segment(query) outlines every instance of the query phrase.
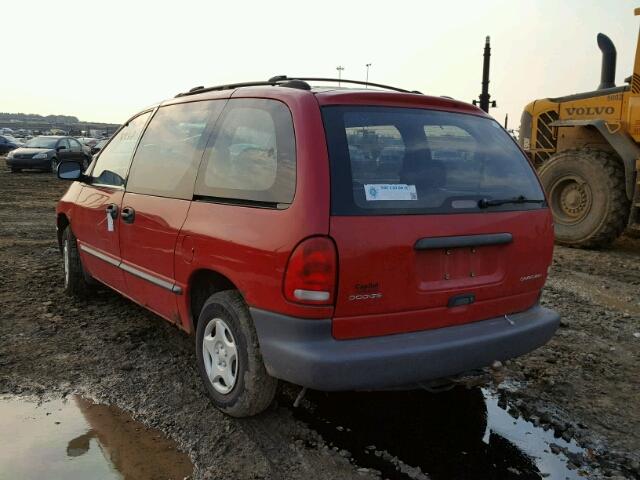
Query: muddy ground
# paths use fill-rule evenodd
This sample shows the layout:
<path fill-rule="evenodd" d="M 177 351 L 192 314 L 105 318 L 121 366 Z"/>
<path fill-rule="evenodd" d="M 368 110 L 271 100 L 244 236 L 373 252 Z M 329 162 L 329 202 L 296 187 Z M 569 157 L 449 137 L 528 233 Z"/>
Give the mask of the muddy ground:
<path fill-rule="evenodd" d="M 515 418 L 525 419 L 554 433 L 560 445 L 551 445 L 552 453 L 564 452 L 569 470 L 588 478 L 640 478 L 640 296 L 640 241 L 623 238 L 609 250 L 596 252 L 557 248 L 551 276 L 543 296 L 543 303 L 561 312 L 563 322 L 555 338 L 546 346 L 495 371 L 495 384 L 482 391 L 457 389 L 446 393 L 332 394 L 310 393 L 300 409 L 292 409 L 291 402 L 299 390 L 284 384 L 272 409 L 257 417 L 238 421 L 225 416 L 210 406 L 196 372 L 193 340 L 162 320 L 109 290 L 99 290 L 90 301 L 79 302 L 62 294 L 62 266 L 55 238 L 54 205 L 67 185 L 50 174 L 35 173 L 8 174 L 0 158 L 0 395 L 36 395 L 44 398 L 78 394 L 125 409 L 137 419 L 164 432 L 189 454 L 195 466 L 195 478 L 245 479 L 426 478 L 564 478 L 570 475 L 555 476 L 532 464 L 512 443 L 485 431 L 491 396 Z M 583 447 L 578 454 L 567 452 L 561 439 Z"/>

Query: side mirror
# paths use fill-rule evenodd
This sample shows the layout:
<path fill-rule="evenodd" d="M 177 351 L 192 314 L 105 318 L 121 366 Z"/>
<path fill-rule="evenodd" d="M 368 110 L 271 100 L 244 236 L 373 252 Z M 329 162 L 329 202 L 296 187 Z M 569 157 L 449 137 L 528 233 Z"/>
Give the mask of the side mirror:
<path fill-rule="evenodd" d="M 57 151 L 66 150 L 67 147 L 63 145 L 59 146 L 56 149 Z"/>
<path fill-rule="evenodd" d="M 82 170 L 82 166 L 80 163 L 73 161 L 62 161 L 58 166 L 57 170 L 57 174 L 58 178 L 65 180 L 70 180 L 72 181 L 81 179 L 83 177 Z"/>

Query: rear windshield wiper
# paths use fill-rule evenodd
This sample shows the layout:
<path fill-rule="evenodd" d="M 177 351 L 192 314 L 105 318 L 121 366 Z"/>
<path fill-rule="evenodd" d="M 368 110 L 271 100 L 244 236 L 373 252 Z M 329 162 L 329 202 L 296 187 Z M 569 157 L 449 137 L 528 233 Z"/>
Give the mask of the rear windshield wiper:
<path fill-rule="evenodd" d="M 521 196 L 505 199 L 492 199 L 490 200 L 485 198 L 478 200 L 478 207 L 482 209 L 494 206 L 498 206 L 506 204 L 515 204 L 536 203 L 541 204 L 546 201 L 543 199 L 529 199 L 522 195 Z"/>

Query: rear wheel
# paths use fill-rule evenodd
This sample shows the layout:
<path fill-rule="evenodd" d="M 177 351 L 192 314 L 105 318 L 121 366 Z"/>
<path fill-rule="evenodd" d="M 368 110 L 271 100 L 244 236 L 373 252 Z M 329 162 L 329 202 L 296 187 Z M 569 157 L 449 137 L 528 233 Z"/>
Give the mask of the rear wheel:
<path fill-rule="evenodd" d="M 614 153 L 584 149 L 561 152 L 551 157 L 539 170 L 539 176 L 547 194 L 554 217 L 556 242 L 565 245 L 586 248 L 597 248 L 609 245 L 623 232 L 628 219 L 630 205 L 625 193 L 625 177 L 623 164 Z"/>
<path fill-rule="evenodd" d="M 198 320 L 196 338 L 196 352 L 198 369 L 209 395 L 215 405 L 223 412 L 235 417 L 245 417 L 255 415 L 266 409 L 274 398 L 278 380 L 268 375 L 260 353 L 257 336 L 248 308 L 238 292 L 230 290 L 216 293 L 210 296 L 203 307 Z"/>

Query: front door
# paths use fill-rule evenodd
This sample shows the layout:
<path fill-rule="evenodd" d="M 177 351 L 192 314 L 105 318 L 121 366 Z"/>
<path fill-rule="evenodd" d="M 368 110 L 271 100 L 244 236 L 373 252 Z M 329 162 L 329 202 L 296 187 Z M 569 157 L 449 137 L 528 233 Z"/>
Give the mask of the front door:
<path fill-rule="evenodd" d="M 68 139 L 62 137 L 58 142 L 56 146 L 56 151 L 57 151 L 56 155 L 58 160 L 58 162 L 70 160 L 72 159 L 72 154 L 70 149 L 70 145 Z"/>
<path fill-rule="evenodd" d="M 170 105 L 159 108 L 143 135 L 133 160 L 122 204 L 120 239 L 122 259 L 121 267 L 124 272 L 127 289 L 131 298 L 172 322 L 180 322 L 176 296 L 182 294 L 182 288 L 175 283 L 174 256 L 178 235 L 186 219 L 193 195 L 193 189 L 198 168 L 204 149 L 210 125 L 215 121 L 224 104 L 223 99 Z"/>
<path fill-rule="evenodd" d="M 85 166 L 85 157 L 82 146 L 78 141 L 70 137 L 68 140 L 70 147 L 70 159 L 78 162 Z"/>
<path fill-rule="evenodd" d="M 72 230 L 78 241 L 78 246 L 84 267 L 93 277 L 119 291 L 124 292 L 124 281 L 122 272 L 119 267 L 120 263 L 120 255 L 117 214 L 120 207 L 124 191 L 116 186 L 100 185 L 84 185 L 75 204 L 72 222 Z"/>
<path fill-rule="evenodd" d="M 121 292 L 126 294 L 124 277 L 120 265 L 121 261 L 119 233 L 120 227 L 120 209 L 124 192 L 124 186 L 130 163 L 135 147 L 150 113 L 147 112 L 131 120 L 120 130 L 96 160 L 94 168 L 90 173 L 90 181 L 84 184 L 72 214 L 71 227 L 78 241 L 78 246 L 84 267 L 96 279 Z"/>

